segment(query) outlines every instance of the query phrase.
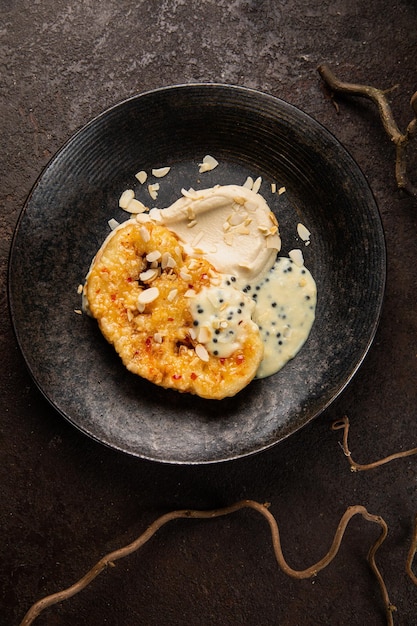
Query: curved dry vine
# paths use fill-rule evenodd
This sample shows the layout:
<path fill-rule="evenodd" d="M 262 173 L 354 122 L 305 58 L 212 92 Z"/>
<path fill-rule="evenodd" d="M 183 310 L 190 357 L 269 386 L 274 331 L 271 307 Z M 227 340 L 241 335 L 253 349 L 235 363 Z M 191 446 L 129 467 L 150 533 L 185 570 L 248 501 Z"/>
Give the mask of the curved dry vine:
<path fill-rule="evenodd" d="M 118 560 L 132 554 L 145 544 L 161 527 L 173 520 L 182 518 L 193 519 L 211 519 L 224 516 L 248 507 L 258 512 L 267 520 L 270 529 L 273 548 L 278 565 L 284 573 L 293 578 L 300 579 L 310 578 L 314 576 L 332 562 L 338 552 L 346 529 L 350 520 L 356 515 L 360 515 L 367 521 L 373 522 L 380 526 L 381 530 L 379 537 L 371 547 L 368 554 L 368 561 L 380 587 L 388 624 L 393 625 L 392 614 L 396 609 L 390 601 L 387 589 L 382 576 L 377 566 L 375 559 L 376 552 L 386 538 L 388 530 L 385 521 L 379 516 L 370 514 L 365 507 L 358 505 L 349 507 L 340 520 L 331 545 L 326 555 L 315 564 L 303 570 L 295 570 L 288 565 L 282 552 L 279 529 L 275 518 L 268 509 L 269 504 L 261 504 L 252 500 L 243 500 L 229 506 L 218 509 L 205 511 L 197 510 L 178 510 L 167 513 L 158 518 L 135 540 L 131 543 L 102 557 L 83 577 L 71 586 L 63 590 L 43 598 L 34 603 L 23 618 L 20 626 L 30 626 L 43 610 L 70 598 L 84 589 L 106 568 L 113 565 Z"/>
<path fill-rule="evenodd" d="M 375 461 L 365 464 L 361 464 L 353 461 L 348 441 L 349 437 L 349 429 L 350 425 L 348 417 L 344 417 L 332 423 L 332 430 L 343 430 L 343 438 L 342 449 L 349 462 L 351 471 L 355 472 L 371 470 L 386 464 L 394 460 L 411 456 L 417 454 L 417 448 L 413 448 L 392 454 Z M 412 569 L 412 565 L 417 548 L 417 515 L 415 515 L 411 544 L 407 557 L 406 566 L 406 571 L 413 583 L 417 586 L 417 578 Z"/>
<path fill-rule="evenodd" d="M 352 472 L 371 470 L 394 460 L 410 456 L 417 454 L 417 448 L 408 449 L 408 450 L 392 454 L 376 461 L 365 464 L 358 463 L 353 460 L 352 457 L 348 442 L 350 425 L 348 417 L 346 416 L 341 419 L 335 421 L 332 425 L 332 430 L 343 430 L 343 442 L 342 446 L 344 453 L 348 460 Z"/>
<path fill-rule="evenodd" d="M 332 93 L 336 93 L 366 98 L 372 101 L 377 106 L 382 123 L 385 130 L 389 137 L 396 147 L 395 170 L 395 176 L 398 188 L 417 199 L 417 188 L 409 179 L 407 168 L 407 151 L 410 141 L 417 133 L 417 91 L 413 94 L 410 100 L 410 105 L 415 117 L 409 123 L 404 133 L 401 132 L 395 120 L 389 103 L 387 97 L 387 93 L 392 90 L 384 90 L 367 85 L 344 82 L 339 79 L 332 71 L 327 63 L 322 63 L 317 69 L 322 79 Z"/>

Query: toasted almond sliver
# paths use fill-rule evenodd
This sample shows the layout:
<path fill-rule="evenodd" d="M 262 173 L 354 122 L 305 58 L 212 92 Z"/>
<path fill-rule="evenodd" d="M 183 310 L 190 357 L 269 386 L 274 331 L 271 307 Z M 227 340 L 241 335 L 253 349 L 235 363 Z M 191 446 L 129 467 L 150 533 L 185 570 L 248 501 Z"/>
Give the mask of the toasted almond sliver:
<path fill-rule="evenodd" d="M 170 302 L 172 302 L 176 297 L 178 293 L 178 289 L 171 289 L 167 296 L 167 300 Z"/>
<path fill-rule="evenodd" d="M 286 192 L 286 190 L 285 186 L 283 186 L 279 188 L 278 193 L 280 195 L 281 195 Z"/>
<path fill-rule="evenodd" d="M 197 344 L 195 348 L 195 351 L 197 355 L 202 361 L 207 362 L 209 361 L 209 355 L 205 347 L 201 344 Z"/>
<path fill-rule="evenodd" d="M 125 210 L 130 213 L 132 214 L 136 214 L 143 213 L 147 210 L 147 208 L 143 203 L 138 200 L 134 198 L 129 201 L 129 202 Z"/>
<path fill-rule="evenodd" d="M 311 234 L 309 230 L 302 223 L 298 223 L 297 226 L 297 232 L 300 238 L 304 241 L 308 241 L 310 237 Z"/>
<path fill-rule="evenodd" d="M 155 200 L 158 196 L 158 192 L 160 187 L 159 183 L 155 183 L 153 184 L 149 184 L 148 187 L 148 191 L 152 199 Z"/>
<path fill-rule="evenodd" d="M 262 177 L 258 177 L 254 182 L 253 184 L 252 191 L 256 193 L 258 193 L 262 183 Z"/>
<path fill-rule="evenodd" d="M 113 230 L 119 226 L 119 222 L 116 219 L 112 218 L 108 220 L 108 224 L 111 230 Z"/>
<path fill-rule="evenodd" d="M 203 344 L 208 342 L 211 338 L 211 334 L 210 329 L 205 326 L 202 326 L 199 331 L 198 338 L 198 342 Z"/>
<path fill-rule="evenodd" d="M 202 173 L 213 170 L 213 169 L 219 165 L 219 163 L 215 158 L 210 155 L 207 155 L 203 158 L 203 162 L 199 164 L 199 172 Z"/>
<path fill-rule="evenodd" d="M 139 231 L 141 236 L 142 240 L 146 243 L 150 241 L 150 234 L 148 229 L 144 226 L 142 226 Z"/>
<path fill-rule="evenodd" d="M 187 273 L 185 270 L 181 269 L 179 274 L 181 278 L 185 281 L 190 281 L 192 278 L 191 274 Z"/>
<path fill-rule="evenodd" d="M 300 249 L 294 249 L 289 252 L 289 257 L 298 267 L 302 267 L 304 264 L 304 260 L 302 252 Z"/>
<path fill-rule="evenodd" d="M 159 289 L 156 287 L 151 287 L 149 288 L 144 290 L 139 294 L 138 299 L 138 304 L 146 304 L 150 303 L 154 301 L 158 298 L 159 294 Z"/>
<path fill-rule="evenodd" d="M 154 280 L 157 276 L 159 272 L 155 269 L 152 268 L 150 269 L 140 273 L 139 277 L 141 281 L 145 282 Z"/>
<path fill-rule="evenodd" d="M 135 195 L 133 190 L 131 189 L 126 189 L 122 194 L 119 199 L 119 207 L 125 210 L 126 210 L 129 203 L 134 197 Z"/>
<path fill-rule="evenodd" d="M 142 170 L 135 175 L 135 176 L 140 183 L 143 184 L 145 183 L 147 179 L 147 175 L 146 171 Z"/>
<path fill-rule="evenodd" d="M 170 167 L 163 167 L 159 168 L 156 168 L 152 169 L 152 175 L 153 175 L 158 178 L 161 178 L 167 175 L 170 170 Z"/>
<path fill-rule="evenodd" d="M 150 263 L 157 261 L 161 258 L 162 255 L 161 254 L 158 250 L 154 250 L 147 254 L 146 257 L 147 261 Z"/>

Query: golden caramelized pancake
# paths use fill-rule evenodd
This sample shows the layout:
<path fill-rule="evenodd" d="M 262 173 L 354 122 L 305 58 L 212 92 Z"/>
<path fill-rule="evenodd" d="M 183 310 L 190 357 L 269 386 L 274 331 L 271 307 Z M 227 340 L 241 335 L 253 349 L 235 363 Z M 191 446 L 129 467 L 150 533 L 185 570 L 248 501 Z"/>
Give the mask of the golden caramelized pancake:
<path fill-rule="evenodd" d="M 96 319 L 104 336 L 115 348 L 128 370 L 160 386 L 199 395 L 204 398 L 217 399 L 235 395 L 253 379 L 263 356 L 263 343 L 257 326 L 249 317 L 236 317 L 244 305 L 249 309 L 246 296 L 229 284 L 224 284 L 223 278 L 206 259 L 187 254 L 175 234 L 165 227 L 150 220 L 138 221 L 132 218 L 111 233 L 95 257 L 86 280 L 84 291 L 89 310 Z M 203 315 L 202 302 L 209 303 L 210 315 Z M 227 344 L 229 334 L 233 339 Z M 223 348 L 217 351 L 216 344 Z"/>

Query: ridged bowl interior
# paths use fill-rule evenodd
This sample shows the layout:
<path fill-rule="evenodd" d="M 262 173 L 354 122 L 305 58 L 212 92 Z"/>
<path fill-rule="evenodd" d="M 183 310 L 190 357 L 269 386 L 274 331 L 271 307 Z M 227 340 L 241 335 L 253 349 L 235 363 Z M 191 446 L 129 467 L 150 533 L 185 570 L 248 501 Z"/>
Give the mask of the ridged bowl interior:
<path fill-rule="evenodd" d="M 111 108 L 85 126 L 56 154 L 38 180 L 21 213 L 11 249 L 9 271 L 9 301 L 17 339 L 29 369 L 40 390 L 61 415 L 86 434 L 107 445 L 138 457 L 169 463 L 199 464 L 230 460 L 264 450 L 286 438 L 322 412 L 341 393 L 359 367 L 374 337 L 383 301 L 386 271 L 384 234 L 375 200 L 361 171 L 348 153 L 325 128 L 295 107 L 268 95 L 240 87 L 211 84 L 173 86 L 136 96 Z M 73 313 L 81 307 L 77 287 L 82 283 L 94 255 L 109 230 L 107 220 L 128 218 L 118 207 L 118 199 L 124 188 L 139 187 L 135 172 L 170 165 L 170 174 L 162 181 L 157 206 L 166 206 L 179 197 L 182 187 L 207 187 L 217 184 L 243 184 L 247 176 L 263 176 L 262 192 L 279 219 L 284 254 L 300 244 L 295 232 L 299 221 L 311 230 L 311 244 L 303 249 L 305 261 L 317 282 L 318 296 L 316 319 L 310 337 L 298 355 L 273 377 L 254 381 L 234 398 L 214 402 L 161 389 L 127 372 L 111 347 L 104 340 L 93 319 Z M 211 154 L 221 163 L 217 169 L 199 176 L 197 165 L 205 154 Z M 271 193 L 271 181 L 287 190 L 280 196 Z"/>

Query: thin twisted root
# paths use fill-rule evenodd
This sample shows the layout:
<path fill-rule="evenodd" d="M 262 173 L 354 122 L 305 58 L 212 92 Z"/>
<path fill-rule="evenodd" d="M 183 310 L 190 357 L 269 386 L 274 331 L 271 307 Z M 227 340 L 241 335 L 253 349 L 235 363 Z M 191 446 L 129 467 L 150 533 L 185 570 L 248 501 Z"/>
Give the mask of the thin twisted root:
<path fill-rule="evenodd" d="M 141 547 L 163 526 L 173 520 L 181 518 L 194 519 L 211 519 L 224 516 L 246 508 L 252 509 L 260 513 L 267 521 L 269 525 L 275 557 L 280 567 L 288 576 L 298 579 L 303 579 L 315 576 L 320 571 L 330 564 L 337 554 L 347 526 L 352 517 L 359 514 L 366 520 L 378 524 L 381 529 L 380 535 L 369 551 L 368 556 L 368 561 L 380 587 L 388 624 L 393 625 L 392 614 L 396 608 L 391 604 L 386 587 L 375 560 L 376 552 L 385 539 L 388 531 L 386 523 L 380 516 L 372 515 L 361 505 L 352 506 L 347 509 L 339 523 L 330 548 L 326 555 L 314 565 L 303 570 L 294 570 L 287 563 L 283 556 L 278 526 L 274 517 L 268 509 L 269 505 L 250 500 L 243 500 L 224 508 L 207 511 L 189 510 L 181 510 L 173 511 L 161 516 L 152 523 L 143 534 L 130 544 L 108 554 L 102 558 L 77 582 L 66 589 L 45 597 L 33 604 L 21 622 L 20 626 L 29 626 L 39 615 L 46 608 L 70 598 L 85 588 L 106 568 L 113 565 L 116 561 L 133 553 Z"/>
<path fill-rule="evenodd" d="M 410 456 L 417 454 L 417 448 L 415 448 L 392 454 L 379 460 L 366 464 L 362 464 L 355 462 L 352 458 L 348 443 L 349 429 L 349 420 L 346 415 L 345 417 L 332 423 L 332 430 L 343 430 L 343 450 L 345 455 L 348 459 L 351 469 L 353 472 L 370 470 L 393 461 L 393 460 Z"/>
<path fill-rule="evenodd" d="M 415 554 L 417 550 L 417 514 L 414 519 L 414 524 L 411 545 L 407 556 L 406 567 L 406 572 L 416 587 L 417 585 L 417 577 L 412 570 L 412 565 Z"/>
<path fill-rule="evenodd" d="M 371 470 L 397 459 L 403 458 L 417 454 L 417 448 L 408 449 L 408 450 L 392 454 L 379 460 L 366 464 L 360 464 L 355 462 L 352 458 L 348 443 L 349 427 L 349 420 L 346 416 L 332 423 L 332 430 L 343 430 L 343 442 L 342 447 L 345 455 L 348 459 L 350 466 L 352 472 Z M 411 543 L 406 562 L 406 571 L 413 583 L 417 586 L 417 577 L 412 570 L 412 565 L 417 548 L 417 514 L 414 521 Z"/>
<path fill-rule="evenodd" d="M 401 132 L 396 123 L 389 103 L 386 94 L 394 89 L 384 90 L 366 85 L 343 82 L 337 78 L 326 63 L 322 63 L 317 69 L 322 79 L 332 92 L 353 96 L 363 97 L 369 99 L 377 106 L 382 124 L 389 137 L 396 147 L 395 174 L 397 186 L 411 196 L 417 198 L 417 187 L 410 182 L 407 170 L 407 149 L 410 141 L 417 133 L 417 91 L 411 96 L 410 104 L 414 117 L 407 126 L 405 133 Z M 335 104 L 337 111 L 339 110 L 337 104 Z"/>

